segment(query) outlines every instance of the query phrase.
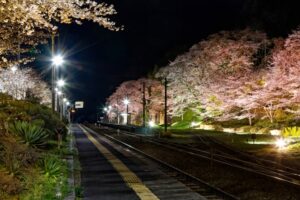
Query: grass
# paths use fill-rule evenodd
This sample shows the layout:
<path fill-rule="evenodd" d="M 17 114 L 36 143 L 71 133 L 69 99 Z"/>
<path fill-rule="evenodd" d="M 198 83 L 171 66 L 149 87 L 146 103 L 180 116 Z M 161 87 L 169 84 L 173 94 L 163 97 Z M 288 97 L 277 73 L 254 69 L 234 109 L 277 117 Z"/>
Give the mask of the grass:
<path fill-rule="evenodd" d="M 172 137 L 169 139 L 175 142 L 184 143 L 194 143 L 196 142 L 194 136 L 208 136 L 213 138 L 237 149 L 245 151 L 258 151 L 264 149 L 273 148 L 273 144 L 276 137 L 269 135 L 260 134 L 256 134 L 256 138 L 253 143 L 252 134 L 239 134 L 227 133 L 219 131 L 210 130 L 190 129 L 176 129 L 172 127 L 172 128 L 168 130 L 172 133 Z"/>

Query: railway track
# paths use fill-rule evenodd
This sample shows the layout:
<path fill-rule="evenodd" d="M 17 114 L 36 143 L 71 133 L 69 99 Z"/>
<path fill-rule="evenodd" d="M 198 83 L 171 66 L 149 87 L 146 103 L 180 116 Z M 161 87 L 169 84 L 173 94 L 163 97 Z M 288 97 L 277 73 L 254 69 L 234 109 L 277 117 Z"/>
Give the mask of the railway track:
<path fill-rule="evenodd" d="M 184 145 L 163 140 L 140 135 L 129 132 L 123 131 L 119 131 L 119 133 L 130 137 L 134 137 L 142 141 L 152 143 L 152 144 L 180 152 L 185 153 L 191 156 L 201 159 L 205 159 L 218 164 L 224 165 L 248 172 L 257 175 L 286 184 L 299 188 L 300 188 L 300 174 L 298 170 L 275 163 L 267 160 L 254 158 L 249 155 L 242 153 L 237 152 L 239 157 L 229 155 L 226 151 L 216 150 L 210 149 L 209 151 L 196 148 Z M 110 134 L 115 134 L 115 130 L 107 127 L 106 131 Z M 207 144 L 215 141 L 203 141 Z M 223 149 L 227 147 L 222 146 Z M 243 157 L 244 159 L 238 158 Z"/>
<path fill-rule="evenodd" d="M 160 170 L 162 171 L 169 176 L 172 177 L 181 182 L 193 191 L 198 193 L 202 195 L 204 197 L 209 200 L 238 200 L 239 198 L 214 186 L 213 186 L 206 182 L 180 169 L 160 159 L 154 157 L 142 151 L 123 141 L 119 140 L 114 137 L 109 133 L 102 133 L 101 135 L 116 143 L 133 151 L 136 152 L 144 157 L 145 157 L 156 163 L 160 166 Z M 98 133 L 93 131 L 93 130 L 83 125 L 81 126 L 91 133 L 96 137 L 99 137 Z"/>

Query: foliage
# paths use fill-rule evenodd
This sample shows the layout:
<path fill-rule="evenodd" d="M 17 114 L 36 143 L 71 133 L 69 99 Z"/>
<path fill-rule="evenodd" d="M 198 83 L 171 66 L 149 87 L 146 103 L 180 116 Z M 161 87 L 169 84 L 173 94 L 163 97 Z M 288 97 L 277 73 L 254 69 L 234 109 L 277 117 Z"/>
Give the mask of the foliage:
<path fill-rule="evenodd" d="M 31 163 L 35 161 L 37 156 L 35 152 L 28 148 L 26 145 L 20 144 L 18 142 L 14 137 L 10 136 L 5 136 L 7 137 L 0 137 L 0 163 L 2 163 L 7 172 L 12 176 L 20 176 L 21 174 L 21 169 L 25 167 L 25 168 Z"/>
<path fill-rule="evenodd" d="M 49 136 L 43 128 L 29 123 L 24 121 L 17 121 L 10 126 L 10 130 L 11 132 L 16 134 L 21 137 L 21 141 L 28 146 L 37 148 L 44 147 L 47 142 L 47 139 Z"/>
<path fill-rule="evenodd" d="M 286 127 L 282 132 L 282 136 L 285 137 L 300 137 L 300 128 L 298 127 Z"/>
<path fill-rule="evenodd" d="M 299 105 L 300 101 L 300 77 L 299 62 L 300 30 L 295 31 L 285 39 L 279 38 L 268 38 L 265 33 L 247 28 L 243 30 L 224 31 L 208 36 L 206 40 L 201 41 L 190 48 L 188 52 L 177 56 L 177 58 L 168 65 L 158 70 L 155 77 L 160 80 L 166 78 L 168 82 L 168 115 L 174 119 L 185 118 L 187 111 L 191 111 L 202 120 L 206 121 L 209 120 L 217 124 L 229 121 L 246 122 L 251 126 L 253 125 L 259 128 L 278 128 L 296 125 L 300 116 L 300 109 Z M 134 102 L 134 106 L 140 113 L 142 104 L 141 99 L 140 84 L 137 80 L 121 83 L 122 89 L 121 99 L 125 96 L 127 91 L 131 92 L 135 91 L 131 97 Z M 163 96 L 161 92 L 160 101 L 157 102 L 153 101 L 156 106 L 161 108 L 160 112 L 163 112 Z M 242 127 L 247 124 L 240 123 Z M 115 96 L 113 95 L 107 100 L 110 102 L 110 98 Z M 148 108 L 150 112 L 154 108 Z"/>
<path fill-rule="evenodd" d="M 56 156 L 66 152 L 65 147 L 62 147 L 62 150 L 57 150 L 57 144 L 49 145 L 50 139 L 55 139 L 56 127 L 62 127 L 65 135 L 66 128 L 57 115 L 52 113 L 51 109 L 46 106 L 35 103 L 22 100 L 16 100 L 9 96 L 0 93 L 0 181 L 0 192 L 1 198 L 8 199 L 13 199 L 17 198 L 27 200 L 52 199 L 56 199 L 55 195 L 58 184 L 64 196 L 67 191 L 67 180 L 68 174 L 66 168 L 66 163 L 61 161 L 61 156 Z M 45 161 L 45 163 L 49 163 L 47 169 L 52 176 L 45 176 L 44 171 L 44 167 L 38 164 L 37 160 L 45 160 L 49 157 L 55 157 L 57 161 L 56 168 L 59 169 L 59 178 L 55 178 L 55 167 L 50 168 L 50 161 Z M 9 133 L 8 130 L 12 131 L 16 134 Z M 43 150 L 37 149 L 43 146 Z M 43 145 L 47 143 L 48 145 Z"/>
<path fill-rule="evenodd" d="M 48 177 L 52 179 L 57 179 L 60 175 L 61 177 L 62 166 L 61 162 L 57 157 L 49 155 L 46 155 L 40 162 L 40 166 L 41 166 L 43 173 L 46 177 Z"/>
<path fill-rule="evenodd" d="M 33 69 L 29 68 L 20 68 L 14 71 L 9 68 L 7 69 L 0 69 L 0 92 L 5 93 L 11 96 L 15 99 L 35 99 L 36 102 L 46 105 L 50 106 L 51 98 L 51 92 L 46 82 L 42 80 L 40 76 Z"/>
<path fill-rule="evenodd" d="M 145 84 L 146 113 L 148 121 L 156 119 L 159 114 L 163 112 L 163 88 L 161 83 L 156 80 L 148 79 L 140 78 L 142 79 L 127 81 L 122 83 L 116 90 L 107 100 L 107 104 L 111 106 L 111 108 L 107 113 L 110 120 L 114 120 L 123 113 L 126 113 L 126 106 L 123 102 L 124 98 L 128 98 L 130 102 L 128 106 L 128 112 L 131 114 L 132 122 L 136 122 L 140 121 L 142 115 L 143 109 L 143 84 Z M 159 123 L 158 120 L 155 122 Z"/>
<path fill-rule="evenodd" d="M 57 31 L 57 23 L 62 23 L 69 24 L 73 22 L 80 24 L 85 20 L 92 21 L 105 28 L 117 31 L 121 29 L 115 26 L 115 23 L 109 19 L 110 16 L 116 14 L 116 12 L 113 6 L 102 3 L 98 3 L 94 1 L 72 0 L 63 1 L 59 0 L 39 1 L 41 0 L 28 0 L 24 1 L 14 0 L 2 0 L 0 3 L 0 32 L 1 36 L 0 43 L 0 67 L 15 65 L 21 63 L 27 63 L 33 61 L 32 57 L 28 57 L 29 53 L 36 48 L 37 44 L 46 43 L 51 34 L 55 34 Z M 17 60 L 13 59 L 17 54 L 23 54 L 22 58 Z"/>
<path fill-rule="evenodd" d="M 1 191 L 10 195 L 16 194 L 20 192 L 22 188 L 21 182 L 20 182 L 16 177 L 12 176 L 4 170 L 2 169 L 0 169 L 0 186 L 1 184 L 0 191 L 0 197 L 1 195 Z"/>

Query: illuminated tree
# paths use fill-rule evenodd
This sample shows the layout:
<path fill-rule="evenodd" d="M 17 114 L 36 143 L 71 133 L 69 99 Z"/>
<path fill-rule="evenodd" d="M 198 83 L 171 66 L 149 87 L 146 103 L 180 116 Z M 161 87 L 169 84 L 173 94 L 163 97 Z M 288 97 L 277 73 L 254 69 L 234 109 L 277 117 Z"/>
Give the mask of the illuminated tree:
<path fill-rule="evenodd" d="M 0 3 L 0 32 L 1 36 L 0 41 L 0 56 L 2 57 L 0 60 L 2 66 L 4 65 L 9 66 L 11 54 L 23 53 L 29 51 L 31 47 L 44 42 L 48 38 L 50 34 L 55 33 L 57 30 L 56 22 L 61 23 L 70 23 L 74 22 L 78 24 L 81 24 L 83 20 L 93 21 L 103 27 L 112 30 L 119 30 L 119 28 L 115 26 L 114 22 L 110 21 L 109 17 L 115 14 L 116 12 L 112 5 L 108 5 L 104 3 L 98 3 L 94 1 L 72 0 L 67 0 L 63 1 L 59 0 L 50 0 L 46 1 L 36 0 L 28 0 L 24 1 L 14 0 L 2 0 Z"/>
<path fill-rule="evenodd" d="M 146 101 L 146 110 L 150 114 L 154 115 L 158 113 L 161 113 L 163 108 L 162 104 L 163 100 L 162 91 L 162 86 L 160 82 L 155 80 L 142 78 L 142 79 L 127 81 L 122 83 L 116 90 L 107 100 L 107 105 L 110 105 L 112 107 L 112 111 L 107 114 L 112 119 L 116 117 L 116 113 L 126 113 L 126 106 L 123 102 L 124 99 L 128 99 L 130 103 L 128 106 L 129 110 L 132 120 L 138 123 L 141 123 L 143 108 L 143 82 L 146 87 L 145 95 Z"/>
<path fill-rule="evenodd" d="M 254 81 L 252 74 L 254 70 L 254 63 L 257 61 L 255 56 L 258 52 L 268 41 L 265 34 L 261 32 L 246 29 L 241 31 L 224 31 L 210 36 L 205 40 L 195 45 L 186 53 L 178 57 L 168 66 L 162 69 L 158 72 L 157 77 L 167 77 L 170 82 L 170 89 L 172 94 L 173 106 L 173 116 L 182 115 L 185 111 L 188 108 L 205 117 L 218 117 L 227 114 L 235 106 L 232 100 L 236 99 L 236 89 L 243 87 L 245 83 Z"/>
<path fill-rule="evenodd" d="M 14 98 L 19 100 L 23 100 L 27 98 L 28 93 L 31 93 L 35 98 L 39 99 L 40 103 L 47 105 L 49 105 L 51 98 L 51 93 L 49 88 L 46 83 L 42 80 L 34 70 L 30 68 L 26 68 L 22 69 L 12 70 L 12 68 L 8 68 L 10 69 L 1 69 L 0 74 L 0 91 L 3 93 L 9 94 L 10 95 Z"/>

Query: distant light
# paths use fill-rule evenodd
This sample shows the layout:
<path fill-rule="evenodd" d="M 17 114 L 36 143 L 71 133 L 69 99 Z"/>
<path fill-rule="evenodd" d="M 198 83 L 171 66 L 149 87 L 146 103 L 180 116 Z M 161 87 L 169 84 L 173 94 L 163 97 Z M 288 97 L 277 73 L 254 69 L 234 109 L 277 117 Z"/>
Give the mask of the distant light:
<path fill-rule="evenodd" d="M 149 121 L 148 123 L 150 127 L 154 127 L 156 125 L 154 121 L 150 120 L 152 121 Z"/>
<path fill-rule="evenodd" d="M 105 106 L 104 111 L 108 111 L 108 108 L 106 107 Z"/>
<path fill-rule="evenodd" d="M 70 104 L 70 102 L 67 101 L 66 104 L 68 107 Z"/>
<path fill-rule="evenodd" d="M 63 87 L 65 85 L 65 81 L 61 79 L 57 81 L 57 86 L 59 87 Z"/>
<path fill-rule="evenodd" d="M 55 66 L 59 66 L 63 64 L 64 60 L 62 56 L 61 55 L 57 55 L 52 58 L 52 62 Z"/>
<path fill-rule="evenodd" d="M 123 100 L 123 103 L 126 105 L 130 104 L 129 98 L 128 100 L 127 98 Z"/>
<path fill-rule="evenodd" d="M 55 91 L 58 92 L 58 88 L 56 86 Z"/>
<path fill-rule="evenodd" d="M 109 107 L 108 105 L 108 109 L 111 110 L 112 108 L 111 104 Z"/>
<path fill-rule="evenodd" d="M 275 130 L 270 130 L 271 135 L 273 136 L 277 136 L 281 135 L 281 130 L 279 130 L 273 129 Z"/>
<path fill-rule="evenodd" d="M 63 98 L 63 102 L 67 102 L 67 98 Z"/>
<path fill-rule="evenodd" d="M 13 66 L 12 65 L 11 70 L 14 74 L 17 70 L 18 69 L 17 66 Z"/>
<path fill-rule="evenodd" d="M 286 140 L 282 138 L 278 138 L 280 139 L 277 139 L 275 143 L 276 147 L 278 147 L 280 150 L 286 147 L 288 144 Z"/>
<path fill-rule="evenodd" d="M 59 96 L 63 94 L 62 93 L 61 91 L 57 91 L 57 93 Z"/>
<path fill-rule="evenodd" d="M 194 127 L 198 125 L 198 123 L 193 121 L 192 123 L 191 121 L 191 127 Z"/>

